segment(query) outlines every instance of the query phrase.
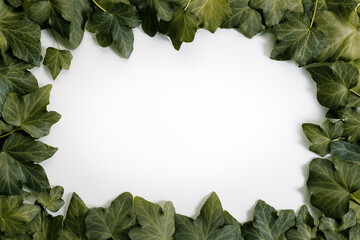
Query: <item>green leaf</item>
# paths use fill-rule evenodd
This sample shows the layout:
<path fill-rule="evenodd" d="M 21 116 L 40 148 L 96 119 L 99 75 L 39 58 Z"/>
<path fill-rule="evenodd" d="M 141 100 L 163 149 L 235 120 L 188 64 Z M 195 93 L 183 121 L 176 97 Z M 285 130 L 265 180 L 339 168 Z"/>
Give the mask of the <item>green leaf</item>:
<path fill-rule="evenodd" d="M 136 196 L 134 201 L 135 207 L 135 212 L 138 223 L 141 226 L 135 228 L 130 231 L 129 235 L 132 240 L 141 240 L 145 239 L 160 240 L 168 240 L 173 239 L 173 235 L 175 232 L 175 209 L 171 202 L 166 202 L 163 208 L 160 206 L 147 201 L 144 199 Z"/>
<path fill-rule="evenodd" d="M 46 208 L 52 212 L 57 212 L 65 203 L 63 199 L 61 199 L 63 195 L 64 191 L 63 187 L 59 186 L 57 186 L 51 189 L 46 189 L 44 190 L 38 195 L 37 200 L 44 208 Z"/>
<path fill-rule="evenodd" d="M 272 207 L 264 202 L 260 200 L 257 204 L 254 211 L 254 219 L 252 224 L 253 230 L 258 233 L 252 234 L 258 237 L 255 238 L 262 239 L 270 239 L 279 240 L 286 239 L 285 236 L 286 231 L 295 225 L 295 215 L 294 211 L 290 210 L 282 210 L 278 212 Z M 247 230 L 247 234 L 244 235 L 246 240 L 246 236 L 252 231 Z"/>
<path fill-rule="evenodd" d="M 23 4 L 23 0 L 7 0 L 7 2 L 8 2 L 14 7 L 19 7 Z"/>
<path fill-rule="evenodd" d="M 296 226 L 287 231 L 286 234 L 287 239 L 296 240 L 308 240 L 317 239 L 317 227 L 314 223 L 314 220 L 309 211 L 307 207 L 305 205 L 303 206 L 302 206 L 296 218 Z"/>
<path fill-rule="evenodd" d="M 131 3 L 138 7 L 141 20 L 142 20 L 142 30 L 150 36 L 154 36 L 158 32 L 159 26 L 159 20 L 169 21 L 172 19 L 174 11 L 173 0 L 146 0 L 148 1 L 140 0 L 132 0 Z"/>
<path fill-rule="evenodd" d="M 270 27 L 275 25 L 279 23 L 282 19 L 284 15 L 287 10 L 293 11 L 297 11 L 297 9 L 303 9 L 299 6 L 301 6 L 302 2 L 301 0 L 251 0 L 250 2 L 250 6 L 254 8 L 262 10 L 265 20 L 267 26 Z"/>
<path fill-rule="evenodd" d="M 346 19 L 337 15 L 333 12 L 327 11 L 319 11 L 316 16 L 316 25 L 319 30 L 324 33 L 327 41 L 326 47 L 321 54 L 317 59 L 318 62 L 333 61 L 340 59 L 347 61 L 355 60 L 360 58 L 360 34 L 358 30 L 360 26 L 360 20 L 358 15 L 353 11 L 351 13 Z"/>
<path fill-rule="evenodd" d="M 46 54 L 44 60 L 44 65 L 46 65 L 49 69 L 51 73 L 53 79 L 55 80 L 58 75 L 63 68 L 67 70 L 69 70 L 72 58 L 73 58 L 72 54 L 67 50 L 61 50 L 50 47 L 46 49 Z"/>
<path fill-rule="evenodd" d="M 95 13 L 90 19 L 87 25 L 87 30 L 90 32 L 95 33 L 98 43 L 102 47 L 109 47 L 113 42 L 115 47 L 124 58 L 129 58 L 133 50 L 134 35 L 132 29 L 136 27 L 140 24 L 140 20 L 137 12 L 134 6 L 119 2 L 114 5 L 113 9 L 109 12 L 105 12 L 98 10 Z"/>
<path fill-rule="evenodd" d="M 41 36 L 40 27 L 29 20 L 21 13 L 16 12 L 12 7 L 6 6 L 4 0 L 0 0 L 0 21 L 0 41 L 1 49 L 3 56 L 5 55 L 4 50 L 9 47 L 11 51 L 14 56 L 29 63 L 33 65 L 39 65 L 41 60 L 41 49 L 40 38 Z"/>
<path fill-rule="evenodd" d="M 0 135 L 2 135 L 2 134 L 11 132 L 14 128 L 14 127 L 10 125 L 5 123 L 1 120 L 0 121 Z"/>
<path fill-rule="evenodd" d="M 345 109 L 341 111 L 341 117 L 344 121 L 344 136 L 348 136 L 348 141 L 352 143 L 357 143 L 360 139 L 360 114 L 359 109 L 355 108 L 345 108 Z"/>
<path fill-rule="evenodd" d="M 205 203 L 202 208 L 199 216 L 194 220 L 185 216 L 177 214 L 175 218 L 176 226 L 175 240 L 235 240 L 238 233 L 238 226 L 232 225 L 228 225 L 224 226 L 225 220 L 225 215 L 218 197 L 215 193 L 212 193 Z"/>
<path fill-rule="evenodd" d="M 331 144 L 331 154 L 345 161 L 356 163 L 360 164 L 360 147 L 356 145 L 343 141 L 337 141 L 332 143 Z"/>
<path fill-rule="evenodd" d="M 31 72 L 27 71 L 28 68 L 31 68 L 31 65 L 25 63 L 10 56 L 11 55 L 6 55 L 6 59 L 8 60 L 8 64 L 6 64 L 2 61 L 0 61 L 0 112 L 2 111 L 3 105 L 5 101 L 7 96 L 10 92 L 14 92 L 20 94 L 25 94 L 29 93 L 38 89 L 38 84 L 36 79 Z"/>
<path fill-rule="evenodd" d="M 91 240 L 107 240 L 110 238 L 113 240 L 120 240 L 129 239 L 128 234 L 130 230 L 136 226 L 136 221 L 133 206 L 133 196 L 129 193 L 123 193 L 112 202 L 109 208 L 96 208 L 90 209 L 86 218 L 86 233 L 87 237 Z"/>
<path fill-rule="evenodd" d="M 80 197 L 75 193 L 73 193 L 67 213 L 66 218 L 64 221 L 63 233 L 64 233 L 61 239 L 62 240 L 87 240 L 85 229 L 85 220 L 88 213 L 88 209 L 87 207 Z"/>
<path fill-rule="evenodd" d="M 317 84 L 317 97 L 319 102 L 324 106 L 330 108 L 336 109 L 340 107 L 344 107 L 348 102 L 349 95 L 350 89 L 356 86 L 359 78 L 359 74 L 356 68 L 349 64 L 341 61 L 337 61 L 330 67 L 327 66 L 313 67 L 307 69 L 310 73 L 313 79 Z"/>
<path fill-rule="evenodd" d="M 73 8 L 71 16 L 68 20 L 70 21 L 69 31 L 69 35 L 67 38 L 72 48 L 75 49 L 79 46 L 82 41 L 84 33 L 85 25 L 91 15 L 92 15 L 93 11 L 93 6 L 92 8 L 91 0 L 74 0 Z"/>
<path fill-rule="evenodd" d="M 19 196 L 0 196 L 0 231 L 4 233 L 9 236 L 13 236 L 25 234 L 27 230 L 26 225 L 40 212 L 40 208 L 36 206 L 28 204 L 23 204 L 23 198 Z"/>
<path fill-rule="evenodd" d="M 193 13 L 188 10 L 184 11 L 182 7 L 175 6 L 173 19 L 169 23 L 162 21 L 160 24 L 160 32 L 169 36 L 175 49 L 179 50 L 181 46 L 182 42 L 191 42 L 195 39 L 195 35 L 199 25 L 199 21 L 197 17 Z"/>
<path fill-rule="evenodd" d="M 34 163 L 43 161 L 53 156 L 57 149 L 46 145 L 39 141 L 36 141 L 27 135 L 19 133 L 12 133 L 6 140 L 0 153 L 0 194 L 16 194 L 20 195 L 22 192 L 22 183 L 26 184 L 31 189 L 39 192 L 50 187 L 47 177 L 43 168 L 39 165 Z"/>
<path fill-rule="evenodd" d="M 241 225 L 229 212 L 225 211 L 224 212 L 225 219 L 224 220 L 224 225 L 233 225 L 235 227 L 236 231 L 235 238 L 233 239 L 238 240 L 244 240 L 242 236 L 241 235 Z"/>
<path fill-rule="evenodd" d="M 351 210 L 347 213 L 340 219 L 334 220 L 336 219 L 329 218 L 322 216 L 320 219 L 319 229 L 323 232 L 327 239 L 332 240 L 336 240 L 349 239 L 348 235 L 346 230 L 356 225 L 356 216 L 355 211 Z"/>
<path fill-rule="evenodd" d="M 271 53 L 271 58 L 277 60 L 288 60 L 292 59 L 296 61 L 300 66 L 306 65 L 314 61 L 314 60 L 323 50 L 326 46 L 326 42 L 325 35 L 321 31 L 314 27 L 310 27 L 311 23 L 311 19 L 306 14 L 302 13 L 293 13 L 285 15 L 284 22 L 277 25 L 273 28 L 273 32 L 277 39 L 274 47 Z"/>
<path fill-rule="evenodd" d="M 236 28 L 247 37 L 251 38 L 257 34 L 265 29 L 265 28 L 262 22 L 262 17 L 260 13 L 254 9 L 249 6 L 249 0 L 229 0 L 230 5 L 232 10 L 232 14 L 230 18 L 225 21 L 221 26 L 223 28 Z"/>
<path fill-rule="evenodd" d="M 349 240 L 360 240 L 360 224 L 356 224 L 355 226 L 350 229 L 349 234 Z"/>
<path fill-rule="evenodd" d="M 3 106 L 3 110 L 2 115 L 6 122 L 23 130 L 35 138 L 39 138 L 48 135 L 52 125 L 59 121 L 61 117 L 59 113 L 53 112 L 47 112 L 46 107 L 49 103 L 50 92 L 52 87 L 51 85 L 47 85 L 29 94 L 22 96 L 17 95 L 19 94 L 11 93 L 9 94 Z"/>
<path fill-rule="evenodd" d="M 340 121 L 333 123 L 329 120 L 326 120 L 321 127 L 317 125 L 313 124 L 303 124 L 302 126 L 304 133 L 309 140 L 312 144 L 309 149 L 323 157 L 330 152 L 330 145 L 332 141 L 337 139 L 342 136 L 343 132 L 343 123 Z"/>
<path fill-rule="evenodd" d="M 72 15 L 73 11 L 74 3 L 73 1 L 63 0 L 45 0 L 43 1 L 38 1 L 32 4 L 29 10 L 28 16 L 32 20 L 44 28 L 50 27 L 54 29 L 64 38 L 68 37 L 70 29 L 70 21 L 74 16 Z"/>
<path fill-rule="evenodd" d="M 35 240 L 58 240 L 62 235 L 62 228 L 63 216 L 59 216 L 53 217 L 50 215 L 46 215 L 43 219 L 41 231 L 36 232 L 33 236 Z"/>
<path fill-rule="evenodd" d="M 231 8 L 228 0 L 192 0 L 189 5 L 187 9 L 192 12 L 196 15 L 200 22 L 200 26 L 208 30 L 213 33 L 214 33 L 221 24 L 231 16 Z"/>
<path fill-rule="evenodd" d="M 309 171 L 310 171 L 307 185 L 311 196 L 310 200 L 312 205 L 319 209 L 327 216 L 335 218 L 340 218 L 345 214 L 346 214 L 349 208 L 349 203 L 351 194 L 360 188 L 360 166 L 356 164 L 350 163 L 339 159 L 333 156 L 333 162 L 325 159 L 314 159 L 310 164 Z"/>

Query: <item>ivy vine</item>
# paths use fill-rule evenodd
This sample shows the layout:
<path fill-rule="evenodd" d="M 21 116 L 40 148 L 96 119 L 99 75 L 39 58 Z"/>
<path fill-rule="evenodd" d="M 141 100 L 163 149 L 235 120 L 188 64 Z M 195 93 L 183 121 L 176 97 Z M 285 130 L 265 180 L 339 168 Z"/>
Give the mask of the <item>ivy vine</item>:
<path fill-rule="evenodd" d="M 359 12 L 360 0 L 0 0 L 0 212 L 0 240 L 145 240 L 150 239 L 175 240 L 307 240 L 360 239 L 360 16 Z M 306 69 L 317 85 L 317 98 L 320 104 L 328 109 L 326 121 L 320 126 L 309 123 L 303 124 L 304 133 L 311 143 L 310 150 L 320 156 L 310 162 L 307 184 L 312 205 L 322 212 L 318 220 L 311 216 L 307 206 L 303 206 L 296 214 L 293 210 L 276 210 L 261 200 L 256 203 L 253 220 L 241 224 L 225 210 L 215 192 L 210 195 L 196 219 L 177 214 L 172 203 L 168 202 L 161 206 L 127 193 L 120 194 L 107 208 L 88 208 L 75 192 L 72 197 L 65 217 L 52 215 L 64 205 L 62 186 L 51 187 L 45 172 L 39 163 L 52 157 L 58 149 L 37 140 L 49 134 L 51 127 L 62 118 L 58 113 L 46 111 L 52 85 L 41 87 L 28 69 L 39 66 L 42 60 L 40 35 L 42 30 L 50 29 L 58 47 L 47 49 L 42 63 L 49 69 L 53 79 L 57 78 L 62 69 L 69 69 L 72 59 L 71 50 L 76 49 L 81 43 L 85 29 L 95 35 L 98 43 L 102 47 L 113 46 L 123 58 L 129 58 L 133 50 L 133 28 L 140 26 L 148 36 L 163 34 L 169 37 L 175 49 L 179 50 L 183 43 L 192 42 L 198 29 L 203 28 L 213 33 L 219 28 L 233 28 L 250 38 L 265 30 L 272 32 L 277 39 L 270 56 L 273 60 L 293 60 Z M 63 42 L 67 49 L 60 49 L 59 41 Z"/>

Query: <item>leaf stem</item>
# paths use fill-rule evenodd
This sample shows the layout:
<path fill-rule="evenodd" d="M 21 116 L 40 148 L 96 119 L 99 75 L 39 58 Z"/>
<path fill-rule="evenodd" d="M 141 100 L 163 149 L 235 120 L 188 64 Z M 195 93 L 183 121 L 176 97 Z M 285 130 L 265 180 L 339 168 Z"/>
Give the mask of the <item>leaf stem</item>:
<path fill-rule="evenodd" d="M 318 2 L 318 0 L 316 0 L 314 11 L 311 23 L 309 29 L 311 29 L 314 23 L 315 18 L 317 10 Z"/>
<path fill-rule="evenodd" d="M 57 44 L 58 50 L 60 50 L 59 42 L 55 34 L 55 33 L 51 27 L 50 30 L 52 34 L 53 35 L 55 40 Z"/>
<path fill-rule="evenodd" d="M 343 139 L 344 138 L 341 137 L 331 140 L 331 142 L 335 142 L 339 141 Z"/>
<path fill-rule="evenodd" d="M 351 89 L 350 88 L 350 92 L 351 92 L 357 96 L 360 97 L 360 94 Z"/>
<path fill-rule="evenodd" d="M 350 194 L 351 199 L 355 201 L 356 203 L 360 204 L 360 201 L 352 194 Z"/>
<path fill-rule="evenodd" d="M 104 12 L 107 12 L 107 10 L 105 10 L 102 6 L 101 8 L 101 4 L 100 6 L 96 1 L 97 0 L 92 0 L 96 6 Z"/>
<path fill-rule="evenodd" d="M 185 12 L 189 6 L 191 2 L 191 0 L 189 0 L 187 4 L 184 9 Z"/>
<path fill-rule="evenodd" d="M 0 139 L 10 135 L 19 129 L 17 128 L 13 130 L 12 131 L 0 136 Z"/>
<path fill-rule="evenodd" d="M 356 14 L 360 6 L 360 2 L 356 7 L 355 10 L 355 12 Z"/>

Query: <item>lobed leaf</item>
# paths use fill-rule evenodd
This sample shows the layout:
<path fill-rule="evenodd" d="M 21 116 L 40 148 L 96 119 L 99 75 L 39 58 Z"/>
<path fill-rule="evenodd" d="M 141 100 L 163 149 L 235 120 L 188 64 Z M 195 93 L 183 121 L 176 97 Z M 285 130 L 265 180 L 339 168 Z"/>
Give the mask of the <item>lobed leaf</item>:
<path fill-rule="evenodd" d="M 53 79 L 55 80 L 58 75 L 63 68 L 67 70 L 69 70 L 72 58 L 73 58 L 72 54 L 67 50 L 61 50 L 50 47 L 46 49 L 46 54 L 44 60 L 44 65 L 46 65 L 49 69 L 51 73 Z"/>
<path fill-rule="evenodd" d="M 57 186 L 51 189 L 46 189 L 44 190 L 38 195 L 37 200 L 44 208 L 49 210 L 52 212 L 57 212 L 65 203 L 63 199 L 62 198 L 64 191 L 63 187 L 59 186 Z"/>

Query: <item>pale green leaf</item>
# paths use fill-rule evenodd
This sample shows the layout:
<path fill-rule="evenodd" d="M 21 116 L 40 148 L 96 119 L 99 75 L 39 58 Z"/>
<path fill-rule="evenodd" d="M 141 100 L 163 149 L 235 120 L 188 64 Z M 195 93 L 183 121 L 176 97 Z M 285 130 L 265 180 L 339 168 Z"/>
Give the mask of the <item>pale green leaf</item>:
<path fill-rule="evenodd" d="M 360 147 L 357 145 L 353 144 L 343 141 L 338 141 L 331 143 L 331 154 L 345 161 L 356 163 L 360 164 Z"/>

